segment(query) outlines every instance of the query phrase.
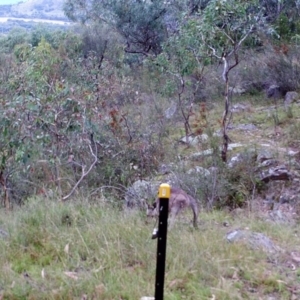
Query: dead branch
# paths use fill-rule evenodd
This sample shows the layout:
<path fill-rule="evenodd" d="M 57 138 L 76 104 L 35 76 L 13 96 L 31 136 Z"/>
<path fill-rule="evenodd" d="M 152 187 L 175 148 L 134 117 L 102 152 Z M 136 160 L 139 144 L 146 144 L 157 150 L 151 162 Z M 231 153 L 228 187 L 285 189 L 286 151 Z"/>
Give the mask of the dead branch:
<path fill-rule="evenodd" d="M 94 160 L 87 171 L 85 171 L 85 165 L 82 165 L 82 174 L 80 178 L 74 186 L 68 195 L 64 196 L 62 199 L 62 201 L 66 201 L 74 192 L 83 179 L 89 174 L 97 162 L 98 161 L 97 154 L 97 147 L 95 147 L 96 151 L 96 153 L 95 154 L 92 148 L 91 144 L 89 144 L 89 146 L 90 152 L 94 159 Z"/>

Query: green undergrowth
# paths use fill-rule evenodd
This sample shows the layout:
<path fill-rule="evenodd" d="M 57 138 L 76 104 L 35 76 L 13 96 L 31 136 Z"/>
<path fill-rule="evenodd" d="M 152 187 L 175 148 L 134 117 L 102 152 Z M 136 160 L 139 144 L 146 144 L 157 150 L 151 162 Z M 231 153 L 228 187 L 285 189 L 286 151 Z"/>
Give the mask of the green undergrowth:
<path fill-rule="evenodd" d="M 89 204 L 85 201 L 62 203 L 37 198 L 31 200 L 24 206 L 8 213 L 1 211 L 0 220 L 0 227 L 7 232 L 8 236 L 0 240 L 0 291 L 1 299 L 139 299 L 143 296 L 154 296 L 157 239 L 152 241 L 151 236 L 155 221 L 147 221 L 143 212 L 118 210 L 112 207 L 98 203 Z M 193 228 L 180 217 L 168 234 L 168 238 L 165 283 L 165 299 L 259 299 L 275 293 L 282 299 L 290 299 L 285 274 L 271 264 L 268 255 L 259 250 L 253 250 L 242 244 L 233 244 L 226 242 L 225 234 L 236 227 L 243 227 L 267 234 L 281 246 L 290 245 L 296 241 L 294 235 L 295 229 L 269 225 L 250 216 L 236 219 L 224 212 L 215 211 L 210 213 L 201 212 L 198 230 Z M 230 228 L 223 226 L 224 220 L 230 224 Z"/>

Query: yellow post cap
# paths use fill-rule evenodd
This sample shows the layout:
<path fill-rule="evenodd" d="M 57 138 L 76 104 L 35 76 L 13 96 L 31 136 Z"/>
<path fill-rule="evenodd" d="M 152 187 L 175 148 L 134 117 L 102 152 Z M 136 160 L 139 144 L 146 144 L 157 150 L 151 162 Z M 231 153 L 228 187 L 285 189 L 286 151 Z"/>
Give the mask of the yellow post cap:
<path fill-rule="evenodd" d="M 171 186 L 169 184 L 165 184 L 165 183 L 160 185 L 159 190 L 158 197 L 161 198 L 170 198 L 171 190 Z"/>

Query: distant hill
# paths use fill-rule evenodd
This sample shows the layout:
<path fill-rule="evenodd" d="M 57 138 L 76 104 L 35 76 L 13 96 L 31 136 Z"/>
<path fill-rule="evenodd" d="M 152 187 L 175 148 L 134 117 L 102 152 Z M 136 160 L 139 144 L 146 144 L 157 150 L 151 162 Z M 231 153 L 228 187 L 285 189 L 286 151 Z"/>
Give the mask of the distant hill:
<path fill-rule="evenodd" d="M 0 16 L 3 17 L 31 18 L 59 20 L 66 20 L 63 11 L 63 6 L 64 0 L 26 0 L 21 1 L 11 0 L 0 0 Z M 4 2 L 11 5 L 3 5 Z"/>
<path fill-rule="evenodd" d="M 12 5 L 17 4 L 21 2 L 25 2 L 27 0 L 1 0 L 0 5 Z"/>

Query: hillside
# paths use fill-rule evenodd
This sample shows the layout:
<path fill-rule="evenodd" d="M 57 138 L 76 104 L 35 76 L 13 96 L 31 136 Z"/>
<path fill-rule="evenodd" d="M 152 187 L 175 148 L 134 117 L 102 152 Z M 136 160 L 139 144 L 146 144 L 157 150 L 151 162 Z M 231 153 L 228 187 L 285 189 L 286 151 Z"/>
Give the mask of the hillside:
<path fill-rule="evenodd" d="M 79 21 L 71 30 L 50 30 L 34 19 L 33 31 L 16 28 L 0 36 L 0 281 L 0 299 L 129 300 L 153 295 L 154 289 L 157 241 L 161 241 L 162 229 L 158 230 L 158 239 L 153 239 L 154 228 L 163 224 L 150 216 L 160 183 L 167 183 L 186 192 L 179 198 L 172 190 L 169 203 L 170 219 L 178 212 L 168 233 L 165 275 L 165 300 L 293 300 L 300 299 L 300 184 L 300 31 L 295 30 L 297 18 L 288 12 L 298 9 L 295 2 L 284 9 L 288 17 L 268 25 L 266 20 L 278 12 L 278 6 L 262 1 L 265 8 L 248 6 L 249 1 L 200 1 L 209 3 L 201 15 L 194 8 L 169 6 L 170 1 L 108 1 L 113 4 L 108 9 L 106 1 L 73 1 L 66 12 L 70 19 Z M 41 1 L 27 1 L 27 6 L 35 2 L 35 11 L 46 11 Z M 268 36 L 272 24 L 279 33 L 275 36 Z M 255 30 L 260 24 L 263 30 L 261 34 Z M 182 210 L 190 202 L 193 209 Z M 107 9 L 109 19 L 102 21 Z M 82 3 L 94 4 L 83 9 Z M 84 26 L 80 23 L 83 19 L 90 23 Z M 161 204 L 157 211 L 166 212 Z"/>
<path fill-rule="evenodd" d="M 21 2 L 25 2 L 24 1 L 16 0 L 2 0 L 0 5 L 12 5 L 17 4 Z"/>
<path fill-rule="evenodd" d="M 62 9 L 64 0 L 28 0 L 24 2 L 19 2 L 19 4 L 15 4 L 11 5 L 0 5 L 0 16 L 5 17 L 33 18 L 45 19 L 64 20 L 66 19 Z"/>

